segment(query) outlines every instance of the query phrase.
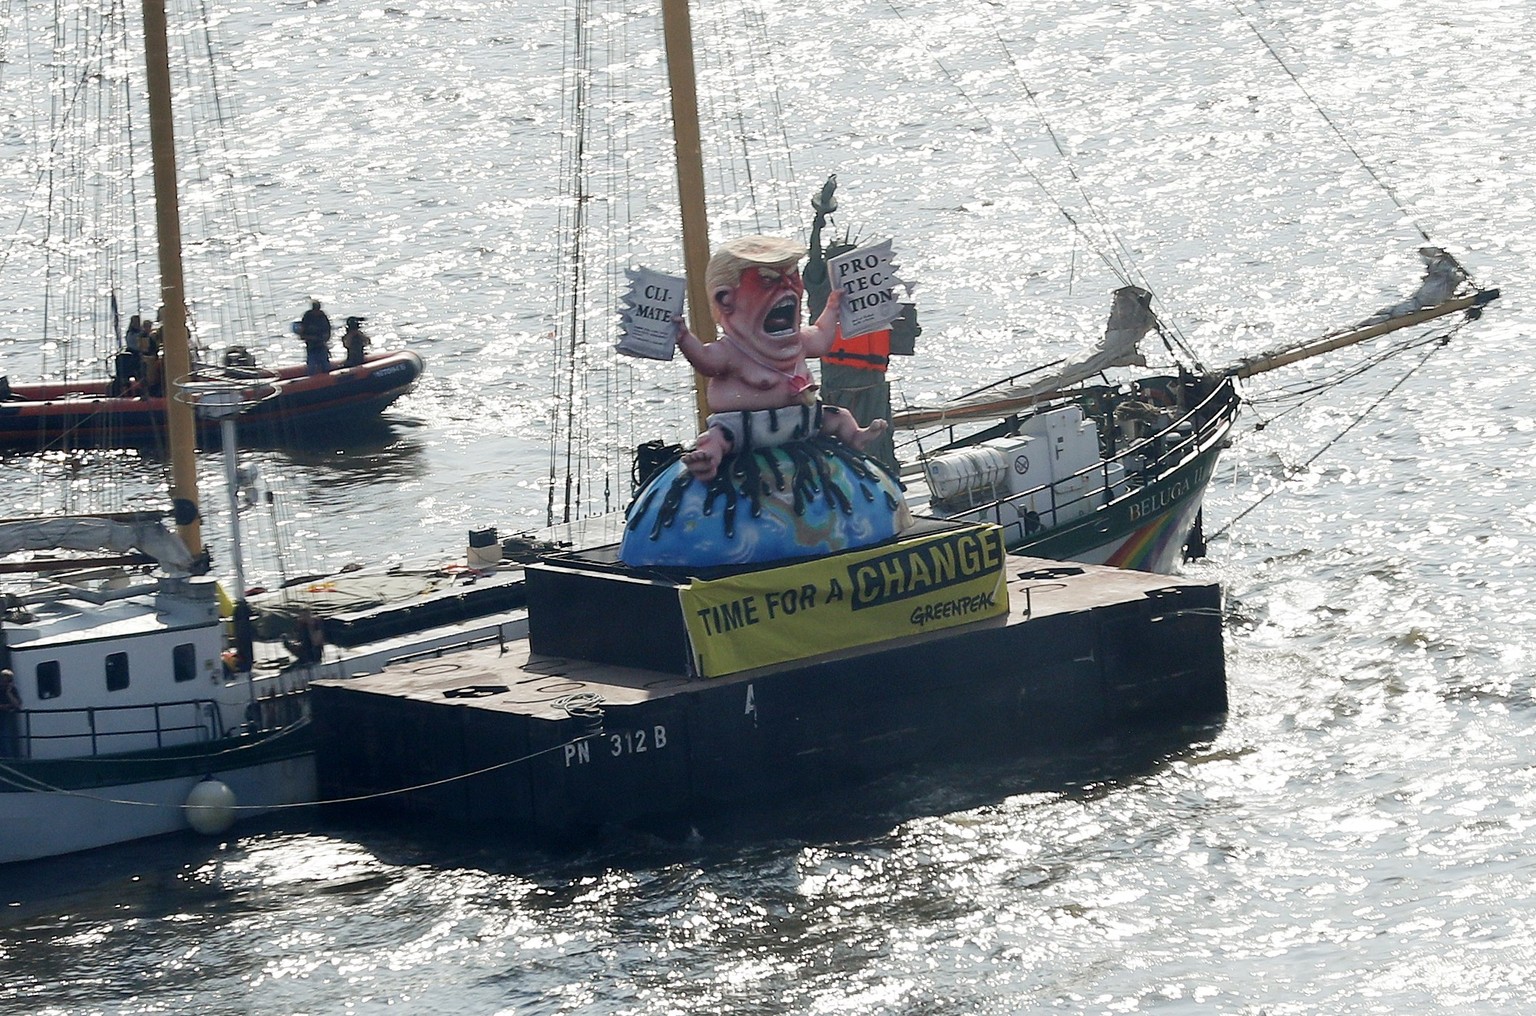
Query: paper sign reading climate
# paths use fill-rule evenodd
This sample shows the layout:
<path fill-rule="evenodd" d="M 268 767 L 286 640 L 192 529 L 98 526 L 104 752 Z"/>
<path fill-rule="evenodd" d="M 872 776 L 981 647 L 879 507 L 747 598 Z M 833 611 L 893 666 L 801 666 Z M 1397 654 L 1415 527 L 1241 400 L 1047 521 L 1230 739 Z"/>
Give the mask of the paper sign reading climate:
<path fill-rule="evenodd" d="M 626 270 L 631 285 L 623 298 L 620 314 L 622 331 L 616 348 L 623 353 L 657 360 L 672 360 L 676 348 L 677 322 L 682 316 L 686 281 L 682 278 L 638 267 Z"/>

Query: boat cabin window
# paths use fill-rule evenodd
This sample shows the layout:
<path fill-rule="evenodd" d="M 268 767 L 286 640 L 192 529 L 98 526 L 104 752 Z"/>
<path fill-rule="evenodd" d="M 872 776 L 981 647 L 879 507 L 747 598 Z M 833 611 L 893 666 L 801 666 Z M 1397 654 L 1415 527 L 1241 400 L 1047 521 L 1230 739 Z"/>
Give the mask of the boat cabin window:
<path fill-rule="evenodd" d="M 176 645 L 173 650 L 173 666 L 174 678 L 176 682 L 183 682 L 193 680 L 196 676 L 196 652 L 194 644 L 190 643 Z"/>
<path fill-rule="evenodd" d="M 61 693 L 60 665 L 58 661 L 46 661 L 38 664 L 35 669 L 37 698 L 41 700 L 51 699 L 59 697 Z"/>
<path fill-rule="evenodd" d="M 126 653 L 113 653 L 106 656 L 105 663 L 106 683 L 108 691 L 116 691 L 126 689 L 129 685 L 129 676 L 128 659 Z"/>

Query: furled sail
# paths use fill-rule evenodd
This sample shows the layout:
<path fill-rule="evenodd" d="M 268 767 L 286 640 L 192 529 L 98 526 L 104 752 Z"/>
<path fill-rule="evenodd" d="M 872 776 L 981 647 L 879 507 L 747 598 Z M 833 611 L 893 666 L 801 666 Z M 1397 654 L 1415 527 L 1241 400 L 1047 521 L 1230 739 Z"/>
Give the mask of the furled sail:
<path fill-rule="evenodd" d="M 1053 373 L 1022 386 L 987 390 L 972 397 L 951 402 L 941 409 L 908 411 L 893 421 L 899 426 L 918 426 L 941 421 L 1009 411 L 1027 406 L 1042 398 L 1115 367 L 1132 366 L 1145 367 L 1146 361 L 1139 351 L 1139 342 L 1158 321 L 1151 305 L 1151 293 L 1138 287 L 1128 286 L 1115 290 L 1105 334 L 1093 351 L 1085 358 L 1066 363 Z"/>
<path fill-rule="evenodd" d="M 1462 284 L 1468 281 L 1469 277 L 1452 255 L 1437 247 L 1422 247 L 1418 252 L 1426 266 L 1425 275 L 1418 289 L 1405 300 L 1381 309 L 1359 324 L 1365 326 L 1387 321 L 1439 305 L 1452 298 Z"/>
<path fill-rule="evenodd" d="M 127 552 L 137 550 L 154 558 L 170 574 L 190 574 L 194 560 L 180 538 L 170 532 L 158 519 L 90 516 L 66 517 L 18 520 L 0 523 L 0 555 L 26 551 L 61 550 Z"/>

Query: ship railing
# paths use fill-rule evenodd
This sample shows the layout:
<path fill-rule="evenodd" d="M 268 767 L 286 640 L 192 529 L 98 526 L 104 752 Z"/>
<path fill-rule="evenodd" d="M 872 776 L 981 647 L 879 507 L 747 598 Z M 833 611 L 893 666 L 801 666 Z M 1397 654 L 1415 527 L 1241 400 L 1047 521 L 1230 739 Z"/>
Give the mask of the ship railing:
<path fill-rule="evenodd" d="M 1159 429 L 1156 435 L 1133 442 L 1116 453 L 1064 477 L 998 498 L 972 495 L 972 504 L 945 502 L 940 505 L 950 515 L 972 510 L 966 517 L 1007 527 L 1021 525 L 1025 537 L 1070 523 L 1111 504 L 1117 498 L 1143 488 L 1174 472 L 1218 440 L 1230 425 L 1237 396 L 1230 382 L 1225 380 L 1196 405 Z"/>
<path fill-rule="evenodd" d="M 308 718 L 310 714 L 308 687 L 308 679 L 300 679 L 290 686 L 284 686 L 261 692 L 246 712 L 245 719 L 254 722 L 259 729 L 267 730 L 292 726 Z"/>
<path fill-rule="evenodd" d="M 498 622 L 493 631 L 391 657 L 387 661 L 389 666 L 426 659 L 437 658 L 474 648 L 488 646 L 494 644 L 498 645 L 502 654 L 507 652 L 508 641 L 521 641 L 520 637 L 511 633 L 526 629 L 526 621 L 512 623 L 509 633 L 509 622 Z"/>
<path fill-rule="evenodd" d="M 0 755 L 8 750 L 11 757 L 49 758 L 86 757 L 177 746 L 216 739 L 223 729 L 221 703 L 211 699 L 193 699 L 173 702 L 60 709 L 24 709 L 10 715 L 15 723 L 9 746 L 0 740 Z"/>

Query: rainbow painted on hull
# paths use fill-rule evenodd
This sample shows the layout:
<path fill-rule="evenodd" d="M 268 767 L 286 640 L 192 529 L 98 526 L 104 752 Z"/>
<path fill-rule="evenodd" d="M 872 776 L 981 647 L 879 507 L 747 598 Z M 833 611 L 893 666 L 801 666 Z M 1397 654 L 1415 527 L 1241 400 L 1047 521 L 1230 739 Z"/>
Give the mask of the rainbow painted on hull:
<path fill-rule="evenodd" d="M 1134 532 L 1113 549 L 1101 562 L 1113 566 L 1155 572 L 1170 572 L 1182 555 L 1183 546 L 1199 508 L 1199 501 L 1204 489 L 1203 483 L 1191 501 L 1181 510 L 1167 512 Z"/>

